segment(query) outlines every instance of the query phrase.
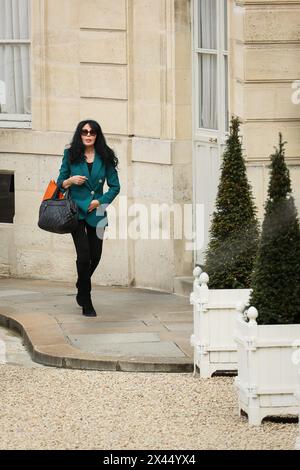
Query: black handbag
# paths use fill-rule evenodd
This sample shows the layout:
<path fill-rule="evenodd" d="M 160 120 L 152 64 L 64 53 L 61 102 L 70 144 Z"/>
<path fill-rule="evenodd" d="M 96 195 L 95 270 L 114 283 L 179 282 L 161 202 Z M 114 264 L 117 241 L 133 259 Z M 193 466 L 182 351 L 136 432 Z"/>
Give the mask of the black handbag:
<path fill-rule="evenodd" d="M 68 188 L 63 199 L 58 199 L 59 188 L 53 194 L 52 198 L 43 200 L 39 210 L 39 215 L 38 226 L 42 229 L 53 233 L 64 234 L 73 232 L 77 228 L 78 222 L 78 208 L 75 202 L 71 198 L 69 189 Z"/>

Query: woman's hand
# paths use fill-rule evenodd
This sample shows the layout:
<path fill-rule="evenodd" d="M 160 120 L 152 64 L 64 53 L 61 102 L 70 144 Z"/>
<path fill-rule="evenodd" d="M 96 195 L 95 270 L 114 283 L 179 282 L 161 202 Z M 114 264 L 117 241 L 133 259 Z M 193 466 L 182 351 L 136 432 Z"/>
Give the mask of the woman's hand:
<path fill-rule="evenodd" d="M 80 185 L 84 184 L 87 179 L 87 177 L 86 176 L 76 175 L 77 176 L 73 176 L 69 178 L 70 183 L 76 185 Z"/>
<path fill-rule="evenodd" d="M 94 210 L 95 209 L 100 206 L 100 202 L 97 200 L 92 200 L 88 208 L 88 212 L 90 212 Z"/>

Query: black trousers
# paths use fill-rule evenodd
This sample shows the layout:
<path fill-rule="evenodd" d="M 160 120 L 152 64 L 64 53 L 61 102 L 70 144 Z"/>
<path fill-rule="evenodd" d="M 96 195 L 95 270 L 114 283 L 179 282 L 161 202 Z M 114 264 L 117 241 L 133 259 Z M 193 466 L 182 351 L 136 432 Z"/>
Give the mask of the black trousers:
<path fill-rule="evenodd" d="M 100 261 L 102 253 L 103 239 L 97 237 L 96 227 L 93 227 L 86 223 L 85 220 L 79 220 L 77 229 L 71 234 L 75 245 L 77 256 L 76 264 L 77 268 L 78 278 L 76 285 L 78 289 L 78 293 L 82 299 L 89 299 L 91 292 L 91 277 Z"/>

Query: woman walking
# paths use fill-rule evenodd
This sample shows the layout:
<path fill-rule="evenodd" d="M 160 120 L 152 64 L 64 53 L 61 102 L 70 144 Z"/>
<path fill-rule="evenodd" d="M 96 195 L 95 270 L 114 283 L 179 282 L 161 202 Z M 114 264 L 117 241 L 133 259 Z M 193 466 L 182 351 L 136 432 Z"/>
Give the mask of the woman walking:
<path fill-rule="evenodd" d="M 82 314 L 91 317 L 97 316 L 91 300 L 91 277 L 101 259 L 104 231 L 108 224 L 105 209 L 115 198 L 120 190 L 119 180 L 117 171 L 118 159 L 112 149 L 108 147 L 100 126 L 95 120 L 84 120 L 79 123 L 74 134 L 70 147 L 65 149 L 57 184 L 63 193 L 69 187 L 72 198 L 78 206 L 79 216 L 78 227 L 72 234 L 77 256 L 76 264 L 78 277 L 76 285 L 78 290 L 76 298 L 77 302 L 82 308 Z M 109 190 L 103 194 L 103 186 L 106 179 Z M 98 236 L 100 231 L 103 236 Z M 99 230 L 99 226 L 103 228 Z"/>

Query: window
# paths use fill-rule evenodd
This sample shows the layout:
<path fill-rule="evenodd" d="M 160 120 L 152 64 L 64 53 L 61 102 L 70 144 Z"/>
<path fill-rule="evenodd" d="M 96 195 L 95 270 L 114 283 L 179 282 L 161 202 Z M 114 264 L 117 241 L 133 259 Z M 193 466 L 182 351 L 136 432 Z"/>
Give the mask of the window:
<path fill-rule="evenodd" d="M 30 127 L 31 117 L 30 69 L 30 0 L 0 0 L 0 126 L 5 127 Z"/>
<path fill-rule="evenodd" d="M 13 223 L 13 220 L 15 212 L 14 189 L 14 174 L 8 173 L 0 173 L 0 223 Z"/>
<path fill-rule="evenodd" d="M 223 130 L 228 131 L 228 49 L 227 12 L 227 0 L 195 0 L 196 15 L 195 42 L 195 49 L 197 64 L 196 76 L 197 114 L 197 129 Z"/>

